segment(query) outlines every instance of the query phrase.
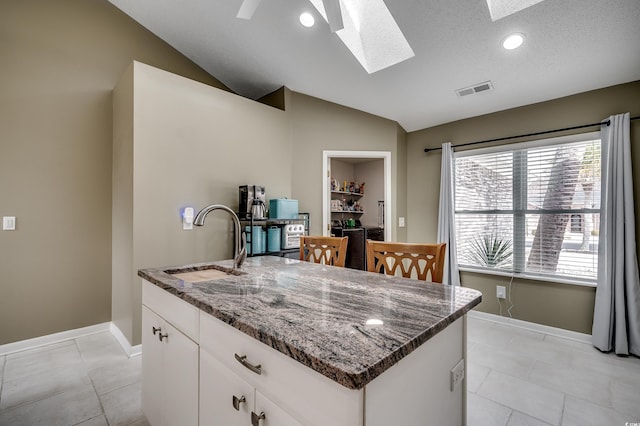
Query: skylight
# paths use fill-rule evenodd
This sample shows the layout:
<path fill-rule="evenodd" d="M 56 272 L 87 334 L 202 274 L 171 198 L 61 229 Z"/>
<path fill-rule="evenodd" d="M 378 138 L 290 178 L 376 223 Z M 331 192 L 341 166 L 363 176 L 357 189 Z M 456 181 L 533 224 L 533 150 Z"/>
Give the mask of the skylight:
<path fill-rule="evenodd" d="M 510 15 L 525 9 L 543 1 L 544 0 L 486 0 L 490 13 L 492 21 L 496 21 Z"/>
<path fill-rule="evenodd" d="M 415 55 L 391 14 L 382 0 L 351 0 L 347 2 L 340 0 L 340 7 L 342 14 L 343 28 L 335 32 L 368 73 L 373 73 L 411 58 Z M 327 16 L 322 0 L 309 0 L 323 17 L 328 22 Z"/>

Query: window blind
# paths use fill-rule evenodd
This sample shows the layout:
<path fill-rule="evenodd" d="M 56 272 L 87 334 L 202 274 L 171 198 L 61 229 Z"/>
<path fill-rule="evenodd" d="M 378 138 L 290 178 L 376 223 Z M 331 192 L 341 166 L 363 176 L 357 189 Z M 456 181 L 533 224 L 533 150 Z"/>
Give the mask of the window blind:
<path fill-rule="evenodd" d="M 597 275 L 597 253 L 600 205 L 600 139 L 589 139 L 575 142 L 509 145 L 487 152 L 466 151 L 455 158 L 455 209 L 458 255 L 460 267 L 492 269 L 532 275 L 557 276 L 595 282 Z"/>

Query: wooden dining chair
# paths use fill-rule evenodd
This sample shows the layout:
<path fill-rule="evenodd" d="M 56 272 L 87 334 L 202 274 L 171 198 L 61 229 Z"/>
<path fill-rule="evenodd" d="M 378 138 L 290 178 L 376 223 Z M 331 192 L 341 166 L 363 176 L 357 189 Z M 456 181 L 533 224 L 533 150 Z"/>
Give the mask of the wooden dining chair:
<path fill-rule="evenodd" d="M 442 283 L 443 278 L 446 243 L 434 243 L 430 244 L 386 242 L 367 240 L 366 244 L 367 258 L 367 271 L 372 272 L 384 273 L 388 275 L 395 275 L 399 272 L 404 278 L 415 278 L 426 281 L 429 274 L 431 282 Z"/>
<path fill-rule="evenodd" d="M 331 265 L 335 266 L 344 267 L 345 265 L 348 237 L 335 237 L 313 236 L 302 236 L 300 239 L 300 260 Z"/>

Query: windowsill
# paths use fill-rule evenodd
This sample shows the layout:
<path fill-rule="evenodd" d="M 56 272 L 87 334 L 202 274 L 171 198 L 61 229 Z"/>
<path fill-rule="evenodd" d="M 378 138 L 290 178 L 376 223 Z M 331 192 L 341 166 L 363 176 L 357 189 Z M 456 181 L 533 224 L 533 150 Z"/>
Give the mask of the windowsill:
<path fill-rule="evenodd" d="M 552 277 L 548 277 L 532 275 L 521 273 L 515 273 L 507 271 L 492 270 L 468 267 L 461 267 L 458 269 L 462 272 L 468 272 L 488 275 L 492 275 L 517 278 L 518 279 L 522 279 L 540 281 L 558 284 L 566 284 L 593 288 L 597 287 L 597 283 L 588 281 L 583 281 L 575 279 Z"/>

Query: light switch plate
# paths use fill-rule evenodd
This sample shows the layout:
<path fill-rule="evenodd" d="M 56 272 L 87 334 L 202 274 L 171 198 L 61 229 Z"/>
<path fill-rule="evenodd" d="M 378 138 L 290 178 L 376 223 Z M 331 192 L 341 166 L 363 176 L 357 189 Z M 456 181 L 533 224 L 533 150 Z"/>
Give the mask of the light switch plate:
<path fill-rule="evenodd" d="M 399 223 L 399 227 L 405 227 L 405 218 L 403 217 L 399 217 L 398 219 Z"/>
<path fill-rule="evenodd" d="M 15 230 L 16 224 L 16 217 L 14 216 L 4 216 L 3 219 L 3 230 L 8 231 Z"/>

